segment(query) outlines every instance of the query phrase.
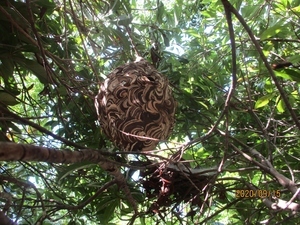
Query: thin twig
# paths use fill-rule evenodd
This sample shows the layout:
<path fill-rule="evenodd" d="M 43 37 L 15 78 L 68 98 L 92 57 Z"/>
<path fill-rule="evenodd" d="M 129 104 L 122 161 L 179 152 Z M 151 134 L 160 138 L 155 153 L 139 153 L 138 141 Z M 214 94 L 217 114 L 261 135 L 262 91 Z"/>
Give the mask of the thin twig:
<path fill-rule="evenodd" d="M 85 147 L 73 142 L 66 139 L 60 136 L 55 134 L 41 126 L 18 115 L 12 112 L 6 108 L 1 105 L 0 106 L 0 110 L 4 113 L 19 121 L 19 122 L 30 126 L 36 129 L 41 132 L 46 134 L 54 138 L 55 139 L 60 141 L 66 144 L 66 145 L 76 147 L 74 148 L 84 149 Z"/>
<path fill-rule="evenodd" d="M 101 188 L 96 191 L 96 193 L 91 196 L 91 197 L 75 206 L 67 205 L 58 203 L 58 208 L 61 209 L 66 209 L 70 210 L 83 209 L 83 208 L 94 200 L 101 194 L 111 186 L 117 183 L 117 180 L 115 179 L 113 180 L 112 180 L 103 185 Z"/>

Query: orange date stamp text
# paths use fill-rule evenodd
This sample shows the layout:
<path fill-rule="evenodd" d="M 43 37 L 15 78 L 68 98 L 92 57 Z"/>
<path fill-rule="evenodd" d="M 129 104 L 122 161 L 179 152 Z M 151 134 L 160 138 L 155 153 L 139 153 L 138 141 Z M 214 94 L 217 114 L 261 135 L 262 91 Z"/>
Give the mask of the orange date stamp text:
<path fill-rule="evenodd" d="M 282 195 L 281 194 L 280 190 L 266 190 L 258 189 L 254 190 L 248 189 L 239 189 L 235 190 L 235 197 L 238 198 L 263 198 L 274 197 L 278 198 Z"/>

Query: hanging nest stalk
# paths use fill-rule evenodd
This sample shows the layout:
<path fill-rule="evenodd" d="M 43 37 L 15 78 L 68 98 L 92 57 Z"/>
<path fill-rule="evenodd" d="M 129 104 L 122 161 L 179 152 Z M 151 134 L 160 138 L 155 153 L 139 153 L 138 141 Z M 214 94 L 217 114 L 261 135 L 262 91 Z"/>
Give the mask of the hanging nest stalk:
<path fill-rule="evenodd" d="M 174 119 L 176 105 L 169 84 L 168 79 L 160 73 L 149 63 L 143 58 L 138 61 L 128 63 L 118 67 L 108 75 L 106 80 L 102 83 L 98 94 L 95 99 L 95 105 L 100 123 L 102 129 L 109 139 L 119 148 L 124 151 L 147 151 L 155 149 L 159 141 L 168 139 L 174 125 L 175 117 Z"/>

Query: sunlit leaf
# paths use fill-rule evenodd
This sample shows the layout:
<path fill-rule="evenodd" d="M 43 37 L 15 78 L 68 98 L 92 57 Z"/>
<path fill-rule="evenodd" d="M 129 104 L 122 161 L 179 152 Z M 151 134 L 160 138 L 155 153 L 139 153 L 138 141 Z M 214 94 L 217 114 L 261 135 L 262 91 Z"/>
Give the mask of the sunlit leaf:
<path fill-rule="evenodd" d="M 288 80 L 292 80 L 295 81 L 300 82 L 300 72 L 298 70 L 290 69 L 286 69 L 279 71 L 275 71 L 275 75 L 279 77 L 281 77 Z"/>
<path fill-rule="evenodd" d="M 269 94 L 265 95 L 257 100 L 255 104 L 255 108 L 257 109 L 263 107 L 269 103 L 269 101 L 273 99 L 274 98 L 274 94 Z"/>
<path fill-rule="evenodd" d="M 283 113 L 285 110 L 285 105 L 283 101 L 279 95 L 276 99 L 276 103 L 277 103 L 276 107 L 279 113 Z"/>
<path fill-rule="evenodd" d="M 264 30 L 263 32 L 260 36 L 261 40 L 268 39 L 266 38 L 272 37 L 280 33 L 284 33 L 286 30 L 286 26 L 282 26 L 281 24 L 277 24 L 273 26 L 268 28 L 269 29 Z"/>
<path fill-rule="evenodd" d="M 300 12 L 300 6 L 295 6 L 297 7 L 293 7 L 291 10 L 296 13 L 298 13 L 299 16 Z"/>

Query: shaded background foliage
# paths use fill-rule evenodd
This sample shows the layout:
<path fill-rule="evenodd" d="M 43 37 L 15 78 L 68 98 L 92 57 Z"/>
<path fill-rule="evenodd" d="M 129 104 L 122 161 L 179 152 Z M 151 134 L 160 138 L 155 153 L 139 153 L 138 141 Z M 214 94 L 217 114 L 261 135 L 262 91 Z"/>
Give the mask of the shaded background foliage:
<path fill-rule="evenodd" d="M 221 168 L 205 189 L 206 194 L 200 197 L 202 204 L 193 205 L 192 200 L 163 209 L 160 213 L 148 212 L 154 200 L 146 197 L 139 181 L 128 179 L 129 187 L 142 212 L 135 224 L 160 224 L 162 215 L 166 224 L 187 224 L 190 220 L 197 224 L 255 224 L 263 221 L 272 224 L 281 223 L 294 224 L 299 221 L 298 215 L 291 210 L 273 209 L 260 198 L 237 198 L 235 190 L 254 188 L 265 190 L 280 191 L 281 199 L 289 201 L 294 194 L 280 184 L 277 178 L 264 170 L 256 162 L 260 161 L 247 148 L 255 149 L 271 162 L 278 172 L 298 184 L 299 168 L 299 126 L 284 103 L 284 97 L 279 91 L 253 43 L 239 20 L 232 15 L 237 58 L 237 70 L 232 71 L 232 49 L 224 7 L 221 1 L 134 1 L 52 1 L 48 0 L 24 1 L 5 0 L 0 2 L 0 140 L 65 149 L 87 148 L 116 150 L 105 137 L 99 128 L 93 102 L 99 84 L 112 69 L 135 58 L 130 38 L 139 52 L 170 79 L 178 105 L 174 131 L 167 144 L 159 147 L 164 150 L 160 155 L 169 158 L 179 150 L 192 168 Z M 131 220 L 132 208 L 117 186 L 112 186 L 95 199 L 88 200 L 112 178 L 96 165 L 83 163 L 71 165 L 51 165 L 43 163 L 1 162 L 1 192 L 9 194 L 12 198 L 9 210 L 4 207 L 6 197 L 1 196 L 4 212 L 20 224 L 35 224 L 39 222 L 46 224 L 99 224 L 121 224 L 121 220 Z M 248 24 L 265 56 L 274 70 L 279 83 L 294 113 L 299 116 L 299 20 L 300 12 L 299 1 L 254 1 L 250 3 L 236 0 L 230 2 Z M 230 101 L 225 102 L 233 79 L 232 72 L 237 72 L 236 86 Z M 124 166 L 124 174 L 130 165 Z M 268 199 L 276 203 L 274 198 Z"/>

